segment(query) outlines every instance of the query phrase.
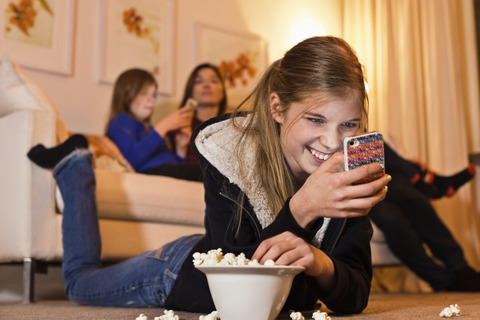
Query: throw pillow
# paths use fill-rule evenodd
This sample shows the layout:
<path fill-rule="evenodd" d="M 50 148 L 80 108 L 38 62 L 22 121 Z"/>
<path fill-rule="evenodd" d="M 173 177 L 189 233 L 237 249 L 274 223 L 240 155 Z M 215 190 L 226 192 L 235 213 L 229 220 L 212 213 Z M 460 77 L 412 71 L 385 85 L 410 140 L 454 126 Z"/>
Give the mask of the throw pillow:
<path fill-rule="evenodd" d="M 42 107 L 40 103 L 32 96 L 27 88 L 19 77 L 14 67 L 9 60 L 7 55 L 4 53 L 0 67 L 0 95 L 3 99 L 0 99 L 0 118 L 18 109 L 41 109 Z"/>
<path fill-rule="evenodd" d="M 16 110 L 27 109 L 49 109 L 55 111 L 57 118 L 57 142 L 60 143 L 67 139 L 69 135 L 64 122 L 54 103 L 41 87 L 30 77 L 24 72 L 22 68 L 9 59 L 8 55 L 4 53 L 0 66 L 0 98 L 0 118 Z"/>
<path fill-rule="evenodd" d="M 135 172 L 135 171 L 128 161 L 125 159 L 123 155 L 118 148 L 115 143 L 106 136 L 100 135 L 94 135 L 90 134 L 85 136 L 89 143 L 89 147 L 90 151 L 94 154 L 94 165 L 95 169 L 101 169 L 110 171 L 125 172 Z"/>

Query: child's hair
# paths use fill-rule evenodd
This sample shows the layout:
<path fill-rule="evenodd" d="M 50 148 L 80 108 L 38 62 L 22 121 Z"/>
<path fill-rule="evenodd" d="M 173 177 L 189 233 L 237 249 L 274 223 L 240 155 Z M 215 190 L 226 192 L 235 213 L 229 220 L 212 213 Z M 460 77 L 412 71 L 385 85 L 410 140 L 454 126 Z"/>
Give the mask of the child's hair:
<path fill-rule="evenodd" d="M 125 71 L 119 75 L 115 82 L 111 102 L 110 114 L 107 122 L 107 126 L 106 130 L 108 130 L 108 125 L 113 118 L 118 114 L 125 113 L 135 118 L 130 109 L 130 105 L 136 96 L 147 86 L 154 85 L 157 90 L 158 86 L 157 82 L 152 74 L 145 70 L 137 68 L 133 68 Z M 150 121 L 150 117 L 145 120 L 137 119 L 140 121 L 147 123 Z"/>
<path fill-rule="evenodd" d="M 185 88 L 183 97 L 179 106 L 179 108 L 183 107 L 189 98 L 191 98 L 193 94 L 193 89 L 197 75 L 202 70 L 208 68 L 214 71 L 216 75 L 217 75 L 222 86 L 222 91 L 224 97 L 220 103 L 218 115 L 221 115 L 225 113 L 227 106 L 227 97 L 225 84 L 224 79 L 222 75 L 217 66 L 209 63 L 204 63 L 197 66 L 191 73 L 187 81 Z"/>
<path fill-rule="evenodd" d="M 233 119 L 245 106 L 251 115 L 242 131 L 242 143 L 254 143 L 256 147 L 256 163 L 246 165 L 257 172 L 269 200 L 269 208 L 274 213 L 279 212 L 288 197 L 292 196 L 295 191 L 294 179 L 283 155 L 280 138 L 280 125 L 273 119 L 270 109 L 270 94 L 274 92 L 280 99 L 281 108 L 280 113 L 285 113 L 293 102 L 300 102 L 312 93 L 321 96 L 326 101 L 337 98 L 345 98 L 353 95 L 361 109 L 360 131 L 366 132 L 367 128 L 367 114 L 368 100 L 365 88 L 365 80 L 362 66 L 352 48 L 342 39 L 330 36 L 323 37 L 313 37 L 300 42 L 286 53 L 283 58 L 273 63 L 265 73 L 251 94 L 232 114 Z M 241 152 L 242 144 L 238 144 L 238 152 Z"/>

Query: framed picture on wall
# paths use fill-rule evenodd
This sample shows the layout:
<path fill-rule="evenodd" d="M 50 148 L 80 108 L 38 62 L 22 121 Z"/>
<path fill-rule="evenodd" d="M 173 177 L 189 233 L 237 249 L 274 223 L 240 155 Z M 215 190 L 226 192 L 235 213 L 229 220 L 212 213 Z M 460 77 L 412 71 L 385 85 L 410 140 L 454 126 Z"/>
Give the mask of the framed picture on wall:
<path fill-rule="evenodd" d="M 122 72 L 131 68 L 141 68 L 149 71 L 156 77 L 159 87 L 159 93 L 165 95 L 171 95 L 173 86 L 172 82 L 173 58 L 173 44 L 174 0 L 101 0 L 101 30 L 99 81 L 106 83 L 113 83 Z"/>
<path fill-rule="evenodd" d="M 266 42 L 260 36 L 246 32 L 239 32 L 216 27 L 201 23 L 196 23 L 196 32 L 197 64 L 208 62 L 218 66 L 225 80 L 228 98 L 229 109 L 233 109 L 247 97 L 267 67 L 268 63 L 267 50 Z"/>
<path fill-rule="evenodd" d="M 0 5 L 0 53 L 7 53 L 11 59 L 25 67 L 63 75 L 70 75 L 72 71 L 72 44 L 75 0 L 1 0 Z"/>

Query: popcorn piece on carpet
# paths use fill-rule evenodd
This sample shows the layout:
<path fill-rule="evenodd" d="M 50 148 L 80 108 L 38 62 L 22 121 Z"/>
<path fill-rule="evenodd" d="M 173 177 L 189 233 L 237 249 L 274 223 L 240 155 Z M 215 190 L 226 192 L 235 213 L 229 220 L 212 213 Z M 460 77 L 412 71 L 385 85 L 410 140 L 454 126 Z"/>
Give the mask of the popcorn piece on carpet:
<path fill-rule="evenodd" d="M 321 312 L 319 309 L 312 314 L 312 318 L 315 320 L 331 320 L 331 319 L 326 312 Z"/>
<path fill-rule="evenodd" d="M 445 308 L 441 311 L 439 315 L 440 317 L 449 318 L 453 316 L 459 316 L 461 315 L 461 311 L 459 306 L 456 304 L 454 305 L 450 305 L 450 306 Z"/>
<path fill-rule="evenodd" d="M 219 320 L 220 318 L 217 311 L 214 311 L 209 314 L 205 316 L 203 315 L 202 314 L 199 318 L 199 320 Z"/>
<path fill-rule="evenodd" d="M 290 318 L 293 320 L 305 320 L 305 319 L 301 312 L 291 312 L 290 314 Z"/>
<path fill-rule="evenodd" d="M 173 310 L 164 310 L 164 315 L 157 317 L 154 318 L 154 320 L 179 320 L 179 317 L 176 315 L 175 314 Z"/>

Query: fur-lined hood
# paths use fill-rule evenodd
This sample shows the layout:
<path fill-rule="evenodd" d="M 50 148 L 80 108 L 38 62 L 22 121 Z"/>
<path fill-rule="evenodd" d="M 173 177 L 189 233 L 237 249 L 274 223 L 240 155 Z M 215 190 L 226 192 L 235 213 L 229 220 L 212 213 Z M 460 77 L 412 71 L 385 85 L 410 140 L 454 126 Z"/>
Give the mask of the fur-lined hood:
<path fill-rule="evenodd" d="M 251 204 L 259 221 L 264 228 L 272 223 L 277 215 L 268 208 L 267 195 L 261 185 L 260 181 L 254 171 L 250 170 L 253 166 L 255 155 L 255 145 L 252 143 L 245 143 L 243 149 L 240 153 L 241 157 L 237 156 L 236 149 L 240 141 L 240 132 L 232 122 L 231 118 L 211 124 L 200 131 L 195 139 L 195 144 L 199 152 L 222 174 L 232 183 L 236 185 L 244 192 Z M 313 241 L 315 246 L 319 247 L 324 236 L 330 220 L 329 218 L 325 218 L 322 226 L 316 235 Z M 247 121 L 247 117 L 238 117 L 234 119 L 236 123 L 241 126 Z M 247 176 L 241 177 L 240 166 L 246 169 L 244 173 Z"/>

